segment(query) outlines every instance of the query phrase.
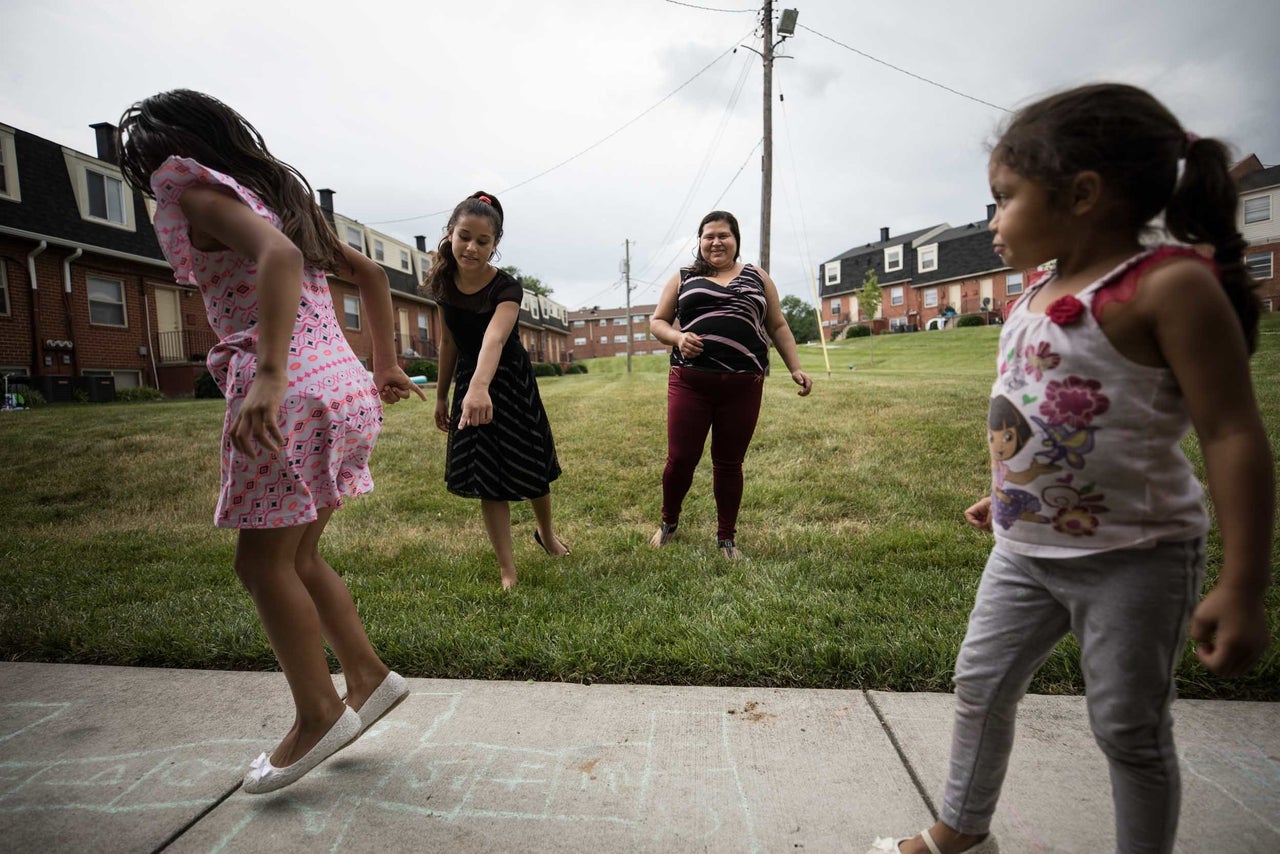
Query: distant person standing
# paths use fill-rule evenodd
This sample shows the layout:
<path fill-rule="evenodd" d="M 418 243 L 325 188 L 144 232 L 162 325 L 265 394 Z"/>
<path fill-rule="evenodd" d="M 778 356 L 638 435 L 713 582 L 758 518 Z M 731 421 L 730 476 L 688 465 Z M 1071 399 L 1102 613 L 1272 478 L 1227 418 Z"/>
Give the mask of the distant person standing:
<path fill-rule="evenodd" d="M 683 268 L 666 283 L 651 319 L 650 330 L 657 339 L 672 348 L 668 390 L 668 453 L 663 475 L 663 498 L 660 527 L 650 540 L 652 547 L 664 547 L 677 530 L 682 506 L 710 432 L 713 473 L 713 490 L 717 511 L 717 546 L 725 558 L 737 559 L 736 526 L 743 493 L 743 461 L 758 419 L 771 339 L 804 397 L 811 392 L 812 380 L 800 367 L 795 340 L 782 312 L 776 287 L 767 272 L 753 265 L 740 263 L 740 228 L 733 213 L 712 210 L 700 222 L 694 264 Z"/>
<path fill-rule="evenodd" d="M 319 541 L 332 514 L 349 497 L 373 490 L 368 461 L 382 422 L 382 403 L 393 404 L 418 390 L 398 365 L 393 340 L 391 298 L 386 274 L 374 262 L 341 243 L 321 212 L 304 177 L 269 153 L 258 131 L 234 110 L 212 97 L 187 89 L 157 94 L 128 108 L 121 120 L 123 172 L 128 182 L 156 200 L 154 223 L 161 248 L 181 284 L 198 286 L 219 341 L 208 355 L 208 370 L 226 397 L 217 526 L 238 529 L 234 570 L 252 597 L 268 639 L 289 684 L 296 711 L 293 727 L 274 750 L 255 759 L 243 782 L 243 791 L 260 794 L 289 785 L 348 743 L 408 695 L 407 682 L 382 662 L 369 642 L 347 586 L 319 552 Z M 349 348 L 333 309 L 326 271 L 339 271 L 359 288 L 373 334 L 373 376 Z M 323 641 L 328 641 L 343 668 L 348 692 L 345 706 L 331 680 Z M 253 696 L 243 698 L 246 715 L 256 708 Z"/>
<path fill-rule="evenodd" d="M 444 322 L 441 339 L 435 420 L 439 429 L 448 433 L 446 484 L 450 493 L 481 500 L 484 523 L 498 561 L 504 589 L 517 583 L 510 523 L 510 501 L 530 500 L 536 521 L 534 539 L 551 557 L 567 556 L 571 551 L 557 536 L 552 523 L 550 485 L 561 473 L 550 427 L 527 352 L 520 341 L 517 326 L 524 291 L 517 279 L 490 264 L 504 231 L 504 213 L 496 196 L 479 191 L 456 206 L 448 222 L 435 261 L 426 279 L 425 290 L 441 305 Z M 455 384 L 452 408 L 449 403 L 450 384 Z"/>

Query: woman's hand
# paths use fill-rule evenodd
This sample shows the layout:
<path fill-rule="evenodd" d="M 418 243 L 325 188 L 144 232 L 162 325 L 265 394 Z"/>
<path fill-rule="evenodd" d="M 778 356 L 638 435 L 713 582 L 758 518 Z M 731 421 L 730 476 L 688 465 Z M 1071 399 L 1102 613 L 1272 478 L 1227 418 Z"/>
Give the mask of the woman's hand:
<path fill-rule="evenodd" d="M 441 399 L 438 398 L 436 402 L 434 416 L 435 423 L 438 429 L 445 432 L 449 431 L 449 402 L 447 398 Z"/>
<path fill-rule="evenodd" d="M 250 385 L 248 392 L 229 428 L 229 435 L 233 445 L 240 452 L 252 457 L 257 457 L 255 442 L 270 453 L 278 453 L 284 445 L 285 440 L 278 424 L 279 413 L 288 385 L 287 376 L 282 373 L 264 373 L 259 371 Z"/>
<path fill-rule="evenodd" d="M 964 515 L 967 522 L 973 527 L 979 530 L 991 532 L 992 528 L 991 506 L 992 500 L 989 495 L 984 497 L 976 503 L 965 510 Z"/>
<path fill-rule="evenodd" d="M 683 357 L 690 359 L 694 358 L 701 354 L 703 350 L 703 345 L 700 337 L 694 333 L 686 332 L 681 333 L 677 344 L 677 348 Z"/>
<path fill-rule="evenodd" d="M 801 389 L 798 393 L 799 396 L 807 396 L 810 392 L 812 388 L 812 380 L 804 371 L 797 369 L 791 372 L 791 378 L 796 384 L 801 386 Z"/>
<path fill-rule="evenodd" d="M 384 404 L 391 405 L 407 398 L 411 392 L 417 394 L 422 400 L 426 401 L 426 396 L 422 389 L 412 382 L 402 369 L 398 365 L 374 372 L 374 381 Z"/>
<path fill-rule="evenodd" d="M 490 423 L 493 418 L 493 406 L 489 395 L 486 389 L 477 388 L 473 386 L 468 391 L 463 401 L 460 421 L 458 426 L 460 430 L 470 426 L 477 426 Z"/>

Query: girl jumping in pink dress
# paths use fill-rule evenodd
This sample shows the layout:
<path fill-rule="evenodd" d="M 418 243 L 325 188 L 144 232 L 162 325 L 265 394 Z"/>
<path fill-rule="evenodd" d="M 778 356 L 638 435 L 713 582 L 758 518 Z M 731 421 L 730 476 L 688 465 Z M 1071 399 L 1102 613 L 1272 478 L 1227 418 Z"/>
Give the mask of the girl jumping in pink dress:
<path fill-rule="evenodd" d="M 373 489 L 367 461 L 382 423 L 382 406 L 421 393 L 397 365 L 393 343 L 392 308 L 386 275 L 375 263 L 340 242 L 322 215 L 303 176 L 270 154 L 257 130 L 235 111 L 209 95 L 174 89 L 132 105 L 121 118 L 122 167 L 128 182 L 156 200 L 154 226 L 162 249 L 180 283 L 198 286 L 219 342 L 208 355 L 207 367 L 227 399 L 216 525 L 239 529 L 234 569 L 253 599 L 264 629 L 290 687 L 296 711 L 294 725 L 272 752 L 254 760 L 242 787 L 253 794 L 287 786 L 346 745 L 408 695 L 408 684 L 381 661 L 367 638 L 347 586 L 320 554 L 317 544 L 332 513 L 347 498 Z M 349 348 L 334 312 L 325 271 L 335 272 L 357 285 L 373 331 L 373 376 Z M 348 692 L 345 705 L 332 684 L 323 641 L 328 641 L 343 668 Z"/>

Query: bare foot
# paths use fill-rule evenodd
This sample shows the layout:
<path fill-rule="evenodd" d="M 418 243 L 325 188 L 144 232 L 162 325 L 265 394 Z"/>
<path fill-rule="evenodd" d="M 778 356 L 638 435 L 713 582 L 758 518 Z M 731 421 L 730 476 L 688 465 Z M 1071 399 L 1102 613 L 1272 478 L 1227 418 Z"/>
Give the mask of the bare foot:
<path fill-rule="evenodd" d="M 287 767 L 303 757 L 324 737 L 346 710 L 345 704 L 339 704 L 337 712 L 326 723 L 303 730 L 296 716 L 292 727 L 281 742 L 270 755 L 269 760 L 274 767 L 279 768 Z"/>
<path fill-rule="evenodd" d="M 555 557 L 562 557 L 571 554 L 571 550 L 554 533 L 547 537 L 543 537 L 540 531 L 535 528 L 535 541 L 546 551 L 548 555 Z"/>
<path fill-rule="evenodd" d="M 517 575 L 514 567 L 509 569 L 503 568 L 500 569 L 503 589 L 507 590 L 514 586 L 517 582 Z"/>
<path fill-rule="evenodd" d="M 677 526 L 673 524 L 669 525 L 663 521 L 658 530 L 652 537 L 650 541 L 650 545 L 655 548 L 660 548 L 666 545 L 671 539 L 676 531 Z"/>

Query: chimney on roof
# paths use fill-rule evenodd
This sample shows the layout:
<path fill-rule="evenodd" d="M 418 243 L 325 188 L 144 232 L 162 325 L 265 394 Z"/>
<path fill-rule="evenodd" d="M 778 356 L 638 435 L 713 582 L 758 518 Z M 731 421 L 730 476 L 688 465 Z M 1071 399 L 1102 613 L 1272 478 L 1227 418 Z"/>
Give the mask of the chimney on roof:
<path fill-rule="evenodd" d="M 988 223 L 994 218 L 996 206 L 993 202 L 986 205 L 986 219 Z"/>
<path fill-rule="evenodd" d="M 333 201 L 333 197 L 335 193 L 332 189 L 322 188 L 316 191 L 319 197 L 319 204 L 322 210 L 331 217 L 334 212 Z"/>
<path fill-rule="evenodd" d="M 880 241 L 882 242 L 890 240 L 889 227 L 881 227 L 880 232 Z"/>
<path fill-rule="evenodd" d="M 426 244 L 426 239 L 425 235 L 416 235 L 415 238 L 417 249 L 421 252 L 426 253 L 428 250 Z"/>
<path fill-rule="evenodd" d="M 118 164 L 118 129 L 115 125 L 108 122 L 100 122 L 89 126 L 95 130 L 98 159 L 114 164 Z"/>

